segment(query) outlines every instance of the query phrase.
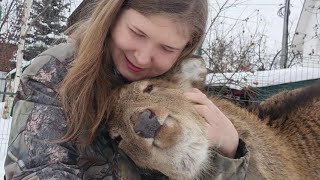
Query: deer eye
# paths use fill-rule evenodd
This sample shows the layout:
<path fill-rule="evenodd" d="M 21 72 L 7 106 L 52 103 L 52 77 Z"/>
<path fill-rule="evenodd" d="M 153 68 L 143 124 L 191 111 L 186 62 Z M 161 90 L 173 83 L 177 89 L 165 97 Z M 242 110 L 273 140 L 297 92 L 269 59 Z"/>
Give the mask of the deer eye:
<path fill-rule="evenodd" d="M 151 93 L 151 92 L 153 89 L 153 85 L 151 85 L 153 84 L 149 85 L 142 91 L 145 93 Z"/>

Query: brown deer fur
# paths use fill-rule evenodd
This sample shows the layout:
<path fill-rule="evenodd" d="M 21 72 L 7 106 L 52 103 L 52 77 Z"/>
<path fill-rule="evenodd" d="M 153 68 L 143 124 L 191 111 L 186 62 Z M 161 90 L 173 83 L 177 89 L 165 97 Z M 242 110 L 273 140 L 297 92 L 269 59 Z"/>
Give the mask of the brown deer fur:
<path fill-rule="evenodd" d="M 205 134 L 205 120 L 199 116 L 193 108 L 193 104 L 186 100 L 182 91 L 192 86 L 196 81 L 203 80 L 203 64 L 197 59 L 186 60 L 182 67 L 187 66 L 191 61 L 194 72 L 180 70 L 174 75 L 131 83 L 115 91 L 109 103 L 113 103 L 113 111 L 108 122 L 112 138 L 122 137 L 119 146 L 139 167 L 157 170 L 174 179 L 199 179 L 205 174 L 214 173 L 214 165 L 210 159 L 212 151 L 209 146 Z M 285 121 L 281 122 L 277 127 L 272 127 L 263 122 L 257 115 L 239 107 L 223 99 L 212 98 L 213 102 L 219 107 L 234 124 L 241 138 L 246 144 L 250 153 L 250 160 L 246 179 L 272 179 L 276 180 L 285 179 L 319 179 L 320 175 L 320 111 L 319 90 L 302 89 L 293 93 L 281 93 L 267 101 L 269 109 L 276 108 L 270 112 L 264 114 L 268 116 L 278 109 L 277 117 L 285 117 Z M 155 134 L 151 137 L 142 136 L 138 129 L 143 121 L 151 122 L 147 133 Z M 302 94 L 306 91 L 311 91 L 315 93 L 307 102 L 303 102 Z M 189 81 L 185 79 L 181 83 L 176 77 L 185 77 L 185 73 L 195 73 Z M 278 103 L 274 104 L 272 99 L 278 99 Z M 291 104 L 296 101 L 295 105 Z"/>

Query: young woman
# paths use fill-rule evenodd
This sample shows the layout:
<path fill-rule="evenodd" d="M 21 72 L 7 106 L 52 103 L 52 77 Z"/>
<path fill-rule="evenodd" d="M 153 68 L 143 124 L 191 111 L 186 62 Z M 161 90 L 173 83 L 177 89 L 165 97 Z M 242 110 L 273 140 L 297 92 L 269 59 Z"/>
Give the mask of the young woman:
<path fill-rule="evenodd" d="M 165 176 L 155 172 L 143 171 L 136 167 L 132 161 L 116 147 L 115 143 L 109 138 L 105 125 L 109 111 L 107 101 L 109 92 L 115 87 L 134 81 L 158 76 L 164 74 L 194 52 L 203 38 L 206 25 L 208 4 L 206 0 L 100 0 L 90 17 L 75 28 L 70 36 L 73 40 L 56 46 L 40 54 L 24 72 L 16 98 L 11 133 L 5 167 L 7 179 L 127 179 L 165 179 Z M 211 176 L 217 179 L 244 179 L 249 159 L 249 154 L 243 142 L 239 138 L 237 132 L 232 124 L 206 96 L 195 88 L 185 94 L 187 98 L 197 103 L 196 110 L 208 121 L 208 137 L 213 145 L 219 145 L 221 154 L 217 154 L 213 161 L 217 166 L 217 172 Z"/>

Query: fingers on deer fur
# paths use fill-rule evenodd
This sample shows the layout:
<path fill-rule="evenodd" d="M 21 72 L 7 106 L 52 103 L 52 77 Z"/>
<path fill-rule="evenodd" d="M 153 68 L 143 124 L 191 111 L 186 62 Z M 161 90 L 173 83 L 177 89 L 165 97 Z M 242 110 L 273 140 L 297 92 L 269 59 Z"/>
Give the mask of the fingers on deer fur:
<path fill-rule="evenodd" d="M 193 87 L 191 91 L 188 91 L 184 93 L 187 99 L 194 103 L 198 104 L 207 105 L 209 107 L 210 107 L 212 103 L 205 94 L 200 91 L 200 90 L 194 88 Z"/>

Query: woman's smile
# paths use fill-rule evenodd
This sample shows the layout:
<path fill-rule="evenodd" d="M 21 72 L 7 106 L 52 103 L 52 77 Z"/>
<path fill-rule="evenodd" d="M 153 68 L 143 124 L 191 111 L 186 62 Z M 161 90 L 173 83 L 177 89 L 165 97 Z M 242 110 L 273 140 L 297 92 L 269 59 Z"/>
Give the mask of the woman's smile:
<path fill-rule="evenodd" d="M 133 64 L 126 56 L 125 59 L 128 69 L 136 73 L 143 71 L 143 68 L 138 67 Z"/>

